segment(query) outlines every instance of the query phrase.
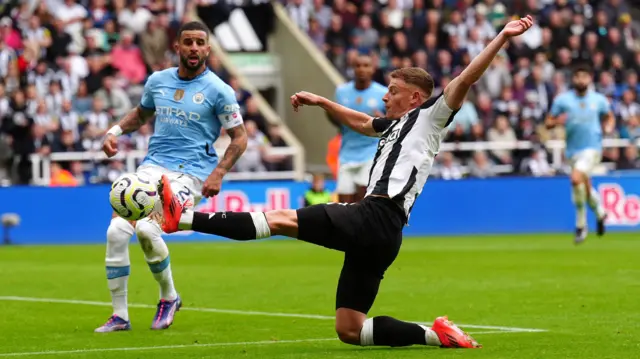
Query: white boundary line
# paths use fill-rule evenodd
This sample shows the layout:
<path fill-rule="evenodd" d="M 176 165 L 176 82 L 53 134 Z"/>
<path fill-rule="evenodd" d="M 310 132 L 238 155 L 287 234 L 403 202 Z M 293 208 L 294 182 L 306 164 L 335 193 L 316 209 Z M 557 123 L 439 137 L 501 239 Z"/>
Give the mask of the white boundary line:
<path fill-rule="evenodd" d="M 265 341 L 243 342 L 214 343 L 204 344 L 167 345 L 163 346 L 135 347 L 107 348 L 78 349 L 74 350 L 46 351 L 30 352 L 0 353 L 0 357 L 13 357 L 26 356 L 49 355 L 76 354 L 80 353 L 103 352 L 134 351 L 159 350 L 166 349 L 198 348 L 211 347 L 241 346 L 246 345 L 258 345 L 281 344 L 289 344 L 313 342 L 330 341 L 336 340 L 338 338 L 320 338 L 318 339 L 282 340 L 278 341 Z"/>
<path fill-rule="evenodd" d="M 310 319 L 329 320 L 334 320 L 333 316 L 307 314 L 287 313 L 252 311 L 237 310 L 210 308 L 183 307 L 180 310 L 185 311 L 210 312 L 228 314 L 256 316 L 284 317 Z M 76 300 L 49 298 L 26 297 L 18 296 L 0 296 L 0 301 L 38 302 L 45 303 L 72 304 L 98 306 L 112 306 L 111 302 Z M 469 324 L 456 324 L 459 326 L 465 328 L 490 330 L 492 332 L 478 332 L 474 334 L 485 334 L 494 333 L 494 331 L 508 333 L 527 332 L 531 333 L 548 331 L 543 329 L 510 327 L 481 325 Z M 157 308 L 154 305 L 140 304 L 128 304 L 132 308 Z"/>

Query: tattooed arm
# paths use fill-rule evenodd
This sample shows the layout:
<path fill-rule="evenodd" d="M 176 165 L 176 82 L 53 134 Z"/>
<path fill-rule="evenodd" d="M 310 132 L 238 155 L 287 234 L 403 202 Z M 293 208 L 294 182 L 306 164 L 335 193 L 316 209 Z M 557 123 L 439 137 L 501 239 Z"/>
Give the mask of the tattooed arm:
<path fill-rule="evenodd" d="M 224 156 L 217 166 L 216 171 L 221 171 L 225 174 L 234 166 L 236 162 L 246 150 L 248 138 L 244 125 L 240 125 L 226 130 L 231 139 L 231 143 L 226 150 Z"/>
<path fill-rule="evenodd" d="M 204 184 L 202 194 L 206 197 L 211 197 L 216 195 L 220 192 L 223 176 L 234 166 L 236 162 L 242 155 L 246 149 L 248 139 L 245 127 L 242 123 L 241 125 L 226 130 L 231 138 L 231 142 L 227 148 L 222 158 L 215 169 L 209 176 Z"/>
<path fill-rule="evenodd" d="M 112 157 L 118 152 L 117 147 L 117 137 L 123 134 L 127 134 L 135 131 L 138 129 L 154 116 L 155 110 L 145 108 L 141 106 L 137 106 L 126 114 L 119 122 L 108 131 L 105 137 L 103 145 L 103 150 L 108 157 Z"/>

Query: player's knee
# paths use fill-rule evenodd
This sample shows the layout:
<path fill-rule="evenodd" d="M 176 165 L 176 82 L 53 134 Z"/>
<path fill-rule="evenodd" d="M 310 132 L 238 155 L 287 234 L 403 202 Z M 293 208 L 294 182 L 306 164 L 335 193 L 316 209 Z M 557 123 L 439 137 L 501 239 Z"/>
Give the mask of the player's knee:
<path fill-rule="evenodd" d="M 287 210 L 275 210 L 266 212 L 265 216 L 272 234 L 280 234 L 289 235 L 289 231 L 293 230 L 297 230 L 297 214 L 295 210 Z"/>
<path fill-rule="evenodd" d="M 149 220 L 145 219 L 146 220 L 141 220 L 136 223 L 136 227 L 135 229 L 138 240 L 143 241 L 152 241 L 161 236 L 162 231 L 158 224 Z"/>
<path fill-rule="evenodd" d="M 336 327 L 335 327 L 338 337 L 343 343 L 355 345 L 360 345 L 360 332 L 362 328 L 361 324 L 357 325 L 354 323 L 336 322 Z"/>
<path fill-rule="evenodd" d="M 574 170 L 573 170 L 570 177 L 572 186 L 576 186 L 583 183 L 584 181 L 584 176 L 580 171 Z"/>
<path fill-rule="evenodd" d="M 107 240 L 108 244 L 117 246 L 122 245 L 127 245 L 132 235 L 133 235 L 134 229 L 130 222 L 120 217 L 117 217 L 112 219 L 110 224 L 107 230 Z"/>

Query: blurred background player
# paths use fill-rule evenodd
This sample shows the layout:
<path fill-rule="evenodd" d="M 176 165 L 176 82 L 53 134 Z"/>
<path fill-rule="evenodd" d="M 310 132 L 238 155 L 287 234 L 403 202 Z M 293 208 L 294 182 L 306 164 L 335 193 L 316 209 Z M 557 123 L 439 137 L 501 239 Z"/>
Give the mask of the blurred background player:
<path fill-rule="evenodd" d="M 104 141 L 103 150 L 110 158 L 117 153 L 117 136 L 135 131 L 155 116 L 155 131 L 150 140 L 148 152 L 137 172 L 152 181 L 159 181 L 162 175 L 168 175 L 172 186 L 186 207 L 193 207 L 203 196 L 210 197 L 219 193 L 223 176 L 229 171 L 247 147 L 247 136 L 233 90 L 205 66 L 210 50 L 208 28 L 197 22 L 190 22 L 183 25 L 178 34 L 178 42 L 175 46 L 180 58 L 179 66 L 153 73 L 146 82 L 140 105 L 128 113 L 119 123 L 109 130 Z M 97 328 L 95 332 L 110 332 L 131 329 L 127 305 L 127 284 L 130 271 L 129 242 L 135 231 L 150 269 L 160 286 L 160 299 L 151 329 L 166 329 L 171 325 L 176 311 L 180 309 L 181 301 L 173 282 L 168 249 L 161 236 L 162 231 L 156 222 L 147 217 L 133 224 L 115 215 L 107 231 L 106 269 L 109 288 L 112 296 L 113 314 L 103 326 Z M 231 139 L 223 158 L 220 162 L 213 147 L 223 126 Z"/>
<path fill-rule="evenodd" d="M 329 116 L 332 122 L 340 128 L 342 136 L 339 157 L 339 164 L 336 188 L 338 195 L 338 201 L 342 203 L 350 203 L 359 201 L 364 198 L 371 165 L 377 149 L 377 140 L 358 133 L 344 125 L 337 122 Z M 354 65 L 355 80 L 339 86 L 336 90 L 335 96 L 336 102 L 344 106 L 370 115 L 374 117 L 380 117 L 384 115 L 385 106 L 382 99 L 387 91 L 386 87 L 372 80 L 375 72 L 372 58 L 367 55 L 361 55 L 356 58 Z"/>
<path fill-rule="evenodd" d="M 605 231 L 606 212 L 600 202 L 598 193 L 592 186 L 590 178 L 591 173 L 600 162 L 602 157 L 602 126 L 607 133 L 613 131 L 615 124 L 615 119 L 608 100 L 605 96 L 591 89 L 592 81 L 592 73 L 587 65 L 579 65 L 574 70 L 572 80 L 574 88 L 557 96 L 552 104 L 549 116 L 546 121 L 549 128 L 563 123 L 566 131 L 566 158 L 570 161 L 571 169 L 572 199 L 576 209 L 576 225 L 575 242 L 580 243 L 585 240 L 588 232 L 586 224 L 586 203 L 593 210 L 597 218 L 597 232 L 600 237 Z"/>

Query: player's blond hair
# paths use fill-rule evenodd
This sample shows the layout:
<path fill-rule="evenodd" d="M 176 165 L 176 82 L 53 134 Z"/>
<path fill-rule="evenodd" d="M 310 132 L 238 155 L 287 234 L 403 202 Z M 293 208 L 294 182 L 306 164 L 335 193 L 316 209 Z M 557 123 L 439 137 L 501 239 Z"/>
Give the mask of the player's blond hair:
<path fill-rule="evenodd" d="M 421 68 L 417 67 L 408 67 L 395 70 L 388 75 L 392 78 L 399 79 L 403 80 L 405 83 L 416 86 L 422 90 L 427 98 L 431 96 L 434 86 L 434 81 L 432 77 L 428 72 Z"/>

